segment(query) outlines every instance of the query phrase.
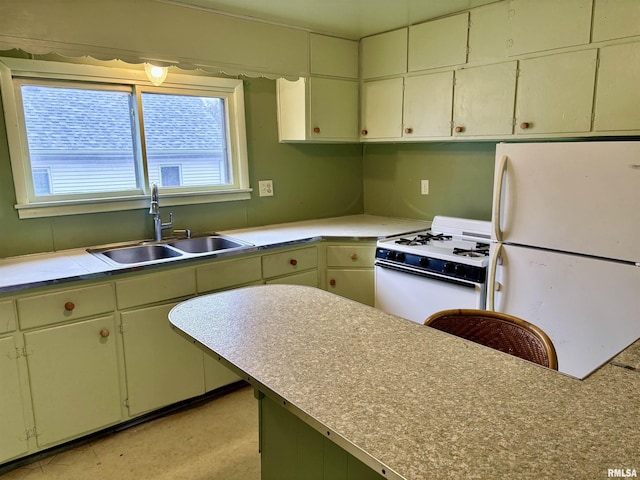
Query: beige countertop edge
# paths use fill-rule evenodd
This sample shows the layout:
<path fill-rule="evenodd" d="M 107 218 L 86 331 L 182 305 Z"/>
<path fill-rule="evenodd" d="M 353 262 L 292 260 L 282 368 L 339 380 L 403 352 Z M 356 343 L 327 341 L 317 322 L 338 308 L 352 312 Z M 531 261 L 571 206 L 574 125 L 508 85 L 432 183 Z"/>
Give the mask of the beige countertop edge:
<path fill-rule="evenodd" d="M 41 253 L 0 259 L 0 294 L 22 291 L 28 289 L 102 277 L 135 271 L 151 269 L 164 266 L 168 264 L 177 265 L 209 258 L 220 258 L 238 254 L 250 253 L 252 249 L 223 253 L 213 256 L 197 256 L 136 266 L 123 265 L 120 267 L 108 264 L 87 252 L 85 247 L 55 252 Z M 364 215 L 353 215 L 349 216 L 286 223 L 223 231 L 218 232 L 256 245 L 254 251 L 293 245 L 324 239 L 347 240 L 371 240 L 421 230 L 428 227 L 432 222 L 420 220 Z"/>
<path fill-rule="evenodd" d="M 182 303 L 171 312 L 170 320 L 176 327 L 219 356 L 276 401 L 287 401 L 289 410 L 321 432 L 331 431 L 334 441 L 373 468 L 384 466 L 402 479 L 417 480 L 447 478 L 511 478 L 530 479 L 551 478 L 608 478 L 608 468 L 640 469 L 640 395 L 640 341 L 631 346 L 584 380 L 579 380 L 310 287 L 275 285 L 246 288 L 204 296 Z"/>

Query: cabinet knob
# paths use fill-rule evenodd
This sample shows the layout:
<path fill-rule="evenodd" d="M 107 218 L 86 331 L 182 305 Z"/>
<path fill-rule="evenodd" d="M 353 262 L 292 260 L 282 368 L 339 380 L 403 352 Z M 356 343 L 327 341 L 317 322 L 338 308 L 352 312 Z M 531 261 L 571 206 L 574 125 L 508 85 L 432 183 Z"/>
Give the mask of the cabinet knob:
<path fill-rule="evenodd" d="M 335 279 L 331 279 L 329 282 L 329 283 L 331 286 L 335 286 L 336 285 L 336 281 Z"/>
<path fill-rule="evenodd" d="M 320 133 L 320 128 L 318 127 L 314 127 L 313 130 L 313 132 L 317 134 L 318 133 Z"/>
<path fill-rule="evenodd" d="M 523 129 L 527 129 L 531 127 L 531 123 L 529 122 L 523 122 L 520 124 L 520 128 Z"/>
<path fill-rule="evenodd" d="M 296 266 L 298 262 L 297 261 L 296 259 L 290 259 L 289 263 L 293 266 Z"/>
<path fill-rule="evenodd" d="M 404 132 L 407 134 L 411 134 L 413 131 L 413 129 L 411 128 L 405 128 Z"/>
<path fill-rule="evenodd" d="M 463 126 L 456 126 L 454 130 L 457 133 L 461 133 L 465 131 L 465 127 Z"/>
<path fill-rule="evenodd" d="M 351 260 L 355 260 L 354 261 L 358 259 L 358 257 L 357 253 L 352 253 L 350 256 Z"/>
<path fill-rule="evenodd" d="M 69 312 L 74 310 L 75 306 L 75 304 L 74 303 L 69 301 L 64 304 L 64 309 Z"/>
<path fill-rule="evenodd" d="M 363 136 L 366 136 L 368 133 L 369 132 L 365 129 L 364 128 L 361 132 L 362 137 Z"/>
<path fill-rule="evenodd" d="M 109 337 L 110 333 L 110 331 L 109 330 L 105 328 L 100 330 L 100 337 L 105 338 Z"/>

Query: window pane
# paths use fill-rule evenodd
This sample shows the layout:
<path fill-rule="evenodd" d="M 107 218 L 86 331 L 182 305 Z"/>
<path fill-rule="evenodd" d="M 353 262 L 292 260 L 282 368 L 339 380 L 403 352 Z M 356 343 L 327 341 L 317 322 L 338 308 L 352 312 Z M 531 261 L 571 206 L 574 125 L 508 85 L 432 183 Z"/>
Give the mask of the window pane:
<path fill-rule="evenodd" d="M 37 195 L 62 195 L 131 190 L 137 188 L 131 109 L 131 94 L 127 92 L 27 85 L 22 85 L 21 90 L 35 191 Z M 49 191 L 44 190 L 40 170 L 45 168 L 49 174 Z"/>
<path fill-rule="evenodd" d="M 232 183 L 227 152 L 224 99 L 220 98 L 202 96 L 143 93 L 142 98 L 144 130 L 150 183 L 156 183 L 166 187 L 161 170 L 162 166 L 178 166 L 180 172 L 178 180 L 181 187 L 228 185 Z"/>
<path fill-rule="evenodd" d="M 160 185 L 164 187 L 176 187 L 181 186 L 180 166 L 160 166 L 161 176 L 161 181 Z"/>

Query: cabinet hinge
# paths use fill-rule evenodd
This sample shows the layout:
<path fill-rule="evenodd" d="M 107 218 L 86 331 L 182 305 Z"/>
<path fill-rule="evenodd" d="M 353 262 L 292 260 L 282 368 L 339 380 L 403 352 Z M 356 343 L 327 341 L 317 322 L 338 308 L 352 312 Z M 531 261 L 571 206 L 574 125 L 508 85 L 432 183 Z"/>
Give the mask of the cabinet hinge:
<path fill-rule="evenodd" d="M 126 325 L 124 324 L 122 324 L 118 326 L 118 331 L 120 334 L 124 334 L 126 331 Z"/>
<path fill-rule="evenodd" d="M 30 429 L 26 429 L 23 434 L 20 438 L 20 440 L 25 441 L 26 441 L 30 438 L 35 438 L 39 435 L 35 426 L 34 428 Z"/>
<path fill-rule="evenodd" d="M 129 399 L 127 398 L 125 398 L 123 402 L 123 405 L 128 408 L 129 408 L 130 404 Z"/>
<path fill-rule="evenodd" d="M 34 353 L 34 351 L 33 347 L 29 346 L 25 346 L 23 347 L 19 347 L 14 350 L 16 351 L 11 351 L 8 355 L 10 359 L 15 360 L 21 357 L 25 357 Z"/>

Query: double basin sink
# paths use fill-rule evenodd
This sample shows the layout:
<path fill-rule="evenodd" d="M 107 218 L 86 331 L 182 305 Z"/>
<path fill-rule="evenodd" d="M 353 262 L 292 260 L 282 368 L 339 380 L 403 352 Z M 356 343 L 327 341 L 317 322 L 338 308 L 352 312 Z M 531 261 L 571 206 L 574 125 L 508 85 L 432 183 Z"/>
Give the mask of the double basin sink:
<path fill-rule="evenodd" d="M 233 250 L 251 248 L 253 244 L 222 235 L 213 234 L 211 235 L 182 239 L 172 239 L 159 242 L 144 241 L 139 243 L 116 246 L 92 248 L 87 249 L 88 252 L 107 262 L 122 265 L 135 265 L 181 258 L 216 254 Z"/>

